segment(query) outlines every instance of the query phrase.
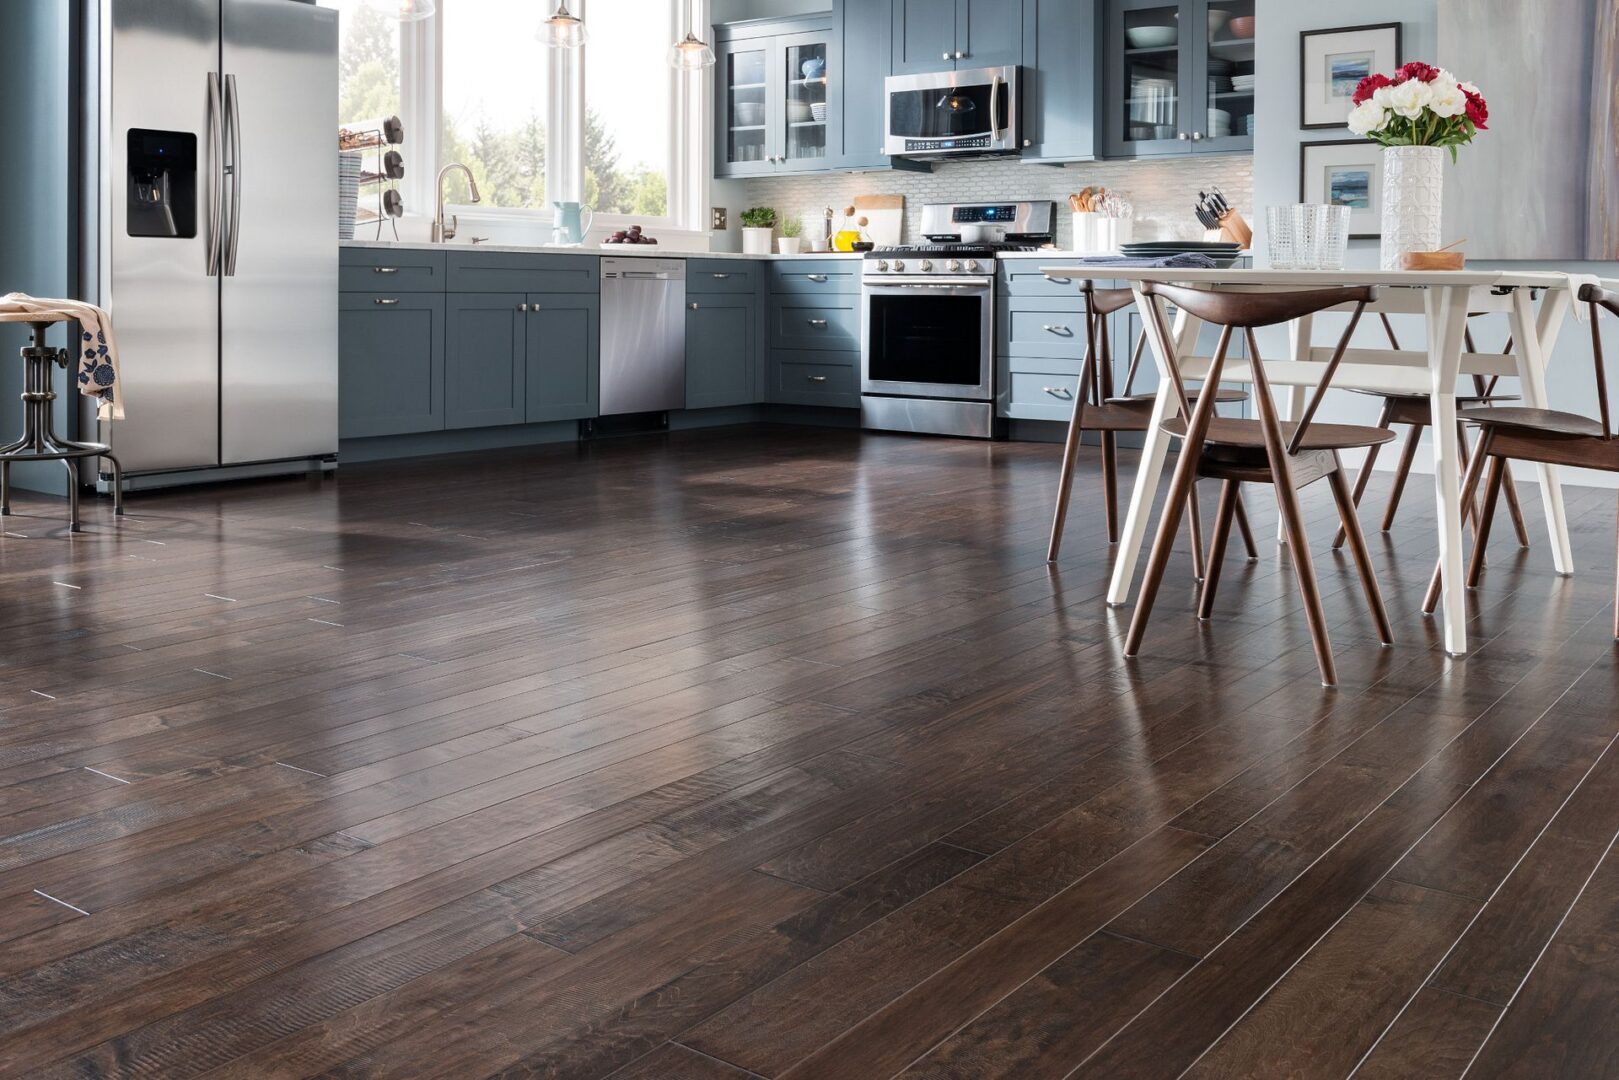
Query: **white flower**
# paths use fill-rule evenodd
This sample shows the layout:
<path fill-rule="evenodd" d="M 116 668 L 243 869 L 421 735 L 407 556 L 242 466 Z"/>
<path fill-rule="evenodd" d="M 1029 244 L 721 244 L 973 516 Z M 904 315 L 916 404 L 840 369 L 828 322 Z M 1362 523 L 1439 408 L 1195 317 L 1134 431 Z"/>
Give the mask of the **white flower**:
<path fill-rule="evenodd" d="M 1480 95 L 1480 91 L 1475 85 L 1470 82 L 1459 82 L 1457 87 L 1467 94 Z"/>
<path fill-rule="evenodd" d="M 1459 88 L 1459 83 L 1455 76 L 1446 69 L 1440 68 L 1436 77 L 1429 85 L 1431 89 L 1437 89 L 1442 87 L 1455 88 Z"/>
<path fill-rule="evenodd" d="M 1365 136 L 1382 128 L 1388 120 L 1388 110 L 1373 99 L 1364 102 L 1350 111 L 1347 122 L 1349 129 L 1356 135 Z"/>
<path fill-rule="evenodd" d="M 1430 85 L 1430 99 L 1428 106 L 1437 116 L 1447 118 L 1462 114 L 1465 110 L 1466 100 L 1460 86 L 1455 84 L 1443 85 L 1437 81 Z"/>
<path fill-rule="evenodd" d="M 1414 79 L 1390 88 L 1389 106 L 1400 116 L 1409 119 L 1415 119 L 1421 115 L 1423 110 L 1430 105 L 1433 95 L 1427 84 Z"/>
<path fill-rule="evenodd" d="M 1393 86 L 1380 86 L 1374 92 L 1370 100 L 1385 108 L 1391 108 L 1392 104 Z"/>

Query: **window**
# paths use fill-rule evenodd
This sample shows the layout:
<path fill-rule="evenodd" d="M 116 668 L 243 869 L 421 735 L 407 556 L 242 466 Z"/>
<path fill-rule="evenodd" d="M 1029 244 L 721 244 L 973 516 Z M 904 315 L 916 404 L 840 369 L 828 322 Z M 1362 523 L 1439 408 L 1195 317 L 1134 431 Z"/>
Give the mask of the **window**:
<path fill-rule="evenodd" d="M 670 0 L 591 0 L 586 17 L 590 36 L 584 48 L 584 203 L 602 213 L 661 218 L 669 216 L 668 186 L 675 75 L 666 58 L 675 35 Z"/>
<path fill-rule="evenodd" d="M 458 161 L 468 165 L 477 180 L 485 207 L 546 208 L 546 134 L 548 125 L 547 50 L 535 38 L 537 4 L 532 0 L 440 0 L 441 40 L 441 94 L 440 163 Z"/>
<path fill-rule="evenodd" d="M 340 42 L 339 67 L 339 125 L 348 125 L 399 114 L 401 100 L 399 22 L 385 0 L 325 0 L 326 4 L 339 10 Z"/>

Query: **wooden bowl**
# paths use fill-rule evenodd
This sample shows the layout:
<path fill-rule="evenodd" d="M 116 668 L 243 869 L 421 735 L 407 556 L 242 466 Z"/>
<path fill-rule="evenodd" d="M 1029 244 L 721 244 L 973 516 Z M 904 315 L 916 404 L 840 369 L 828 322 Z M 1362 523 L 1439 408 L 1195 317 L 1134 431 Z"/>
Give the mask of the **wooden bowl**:
<path fill-rule="evenodd" d="M 1432 252 L 1407 252 L 1400 255 L 1400 269 L 1416 271 L 1454 271 L 1463 269 L 1465 265 L 1465 253 L 1450 251 L 1434 251 Z"/>
<path fill-rule="evenodd" d="M 1231 18 L 1228 24 L 1228 28 L 1232 38 L 1241 40 L 1252 39 L 1255 35 L 1255 18 L 1251 16 Z"/>

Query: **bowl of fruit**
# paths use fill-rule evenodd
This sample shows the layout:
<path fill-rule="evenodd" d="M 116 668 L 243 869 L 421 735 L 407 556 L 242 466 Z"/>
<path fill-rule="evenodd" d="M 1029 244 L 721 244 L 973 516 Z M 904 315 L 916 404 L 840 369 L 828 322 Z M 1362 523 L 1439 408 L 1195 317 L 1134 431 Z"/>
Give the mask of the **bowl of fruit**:
<path fill-rule="evenodd" d="M 644 234 L 641 225 L 629 225 L 625 230 L 614 231 L 602 244 L 603 248 L 624 245 L 655 245 L 659 242 L 654 238 Z"/>

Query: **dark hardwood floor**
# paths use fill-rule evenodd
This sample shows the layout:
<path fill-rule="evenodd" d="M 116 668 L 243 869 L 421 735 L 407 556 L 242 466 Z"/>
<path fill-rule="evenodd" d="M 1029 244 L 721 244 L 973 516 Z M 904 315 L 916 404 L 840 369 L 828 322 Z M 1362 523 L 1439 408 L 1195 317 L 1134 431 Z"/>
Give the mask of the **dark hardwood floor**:
<path fill-rule="evenodd" d="M 1103 604 L 1109 566 L 1095 449 L 1085 450 L 1061 563 L 1043 563 L 1060 448 L 763 427 L 343 468 L 339 478 L 133 495 L 121 525 L 97 502 L 84 535 L 67 535 L 61 505 L 23 496 L 0 542 L 0 1073 L 29 1077 L 540 1076 L 634 1080 L 1004 1077 L 1619 1077 L 1619 651 L 1612 639 L 1614 493 L 1569 488 L 1578 576 L 1553 575 L 1534 487 L 1522 489 L 1535 549 L 1524 553 L 1499 529 L 1482 587 L 1469 598 L 1473 654 L 1450 660 L 1419 607 L 1435 554 L 1431 501 L 1415 486 L 1394 534 L 1370 540 L 1398 644 L 1379 647 L 1349 557 L 1328 552 L 1337 519 L 1324 484 L 1304 493 L 1342 686 L 1323 689 L 1269 500 L 1250 496 L 1262 559 L 1228 561 L 1212 623 L 1197 623 L 1188 551 L 1178 553 L 1139 658 L 1120 656 L 1130 612 Z"/>

